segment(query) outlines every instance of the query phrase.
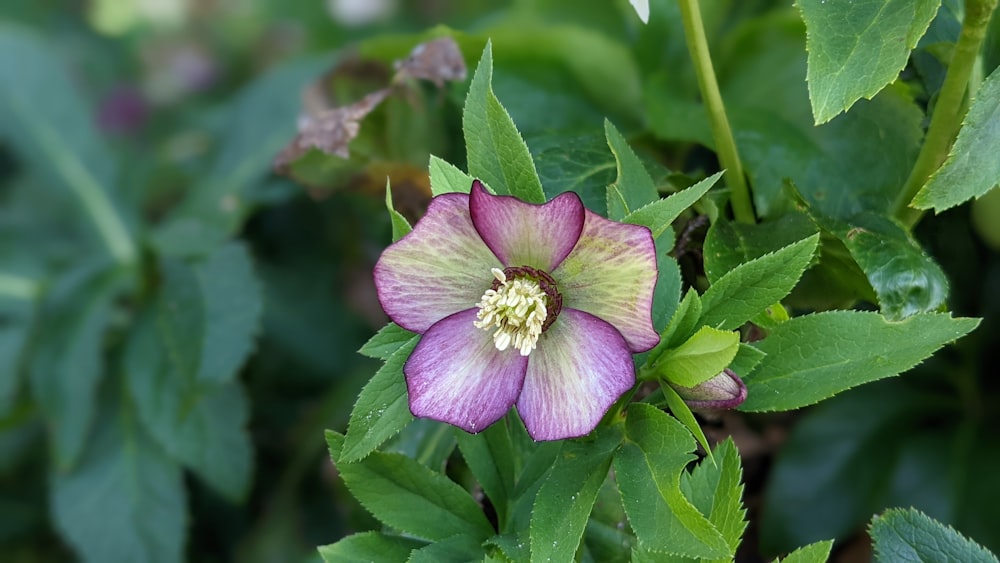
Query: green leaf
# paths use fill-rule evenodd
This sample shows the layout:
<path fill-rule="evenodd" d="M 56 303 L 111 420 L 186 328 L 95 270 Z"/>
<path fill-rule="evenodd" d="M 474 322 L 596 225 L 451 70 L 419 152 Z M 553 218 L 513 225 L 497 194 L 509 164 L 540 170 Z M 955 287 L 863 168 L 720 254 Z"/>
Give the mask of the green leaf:
<path fill-rule="evenodd" d="M 816 234 L 819 230 L 809 216 L 804 213 L 791 211 L 774 220 L 750 225 L 727 220 L 721 217 L 710 225 L 704 244 L 704 263 L 706 275 L 711 283 L 717 282 L 723 275 L 744 263 L 758 258 Z"/>
<path fill-rule="evenodd" d="M 547 196 L 551 198 L 566 191 L 573 191 L 579 195 L 587 208 L 603 216 L 607 216 L 607 186 L 615 181 L 616 173 L 616 160 L 613 153 L 609 151 L 605 136 L 590 133 L 568 134 L 560 134 L 547 131 L 545 136 L 533 142 L 536 167 Z"/>
<path fill-rule="evenodd" d="M 431 470 L 408 457 L 398 454 L 374 452 L 360 462 L 350 463 L 342 461 L 341 456 L 344 436 L 328 430 L 326 436 L 331 455 L 342 478 L 354 497 L 380 521 L 405 533 L 432 541 L 439 541 L 458 535 L 467 535 L 482 541 L 494 535 L 494 531 L 474 499 L 461 487 L 443 475 Z"/>
<path fill-rule="evenodd" d="M 374 561 L 389 563 L 405 563 L 409 558 L 412 551 L 424 547 L 425 543 L 413 539 L 376 532 L 364 532 L 347 536 L 333 544 L 318 547 L 318 551 L 324 562 L 329 563 L 370 563 Z"/>
<path fill-rule="evenodd" d="M 16 398 L 21 381 L 22 364 L 36 314 L 34 301 L 0 295 L 0 420 L 5 416 Z"/>
<path fill-rule="evenodd" d="M 730 369 L 742 378 L 752 373 L 759 363 L 762 361 L 766 354 L 751 344 L 745 343 L 740 343 L 738 352 L 729 366 Z"/>
<path fill-rule="evenodd" d="M 514 450 L 508 426 L 508 419 L 504 418 L 488 427 L 480 434 L 470 434 L 458 428 L 452 428 L 459 448 L 469 468 L 496 510 L 498 520 L 502 525 L 506 523 L 508 511 L 508 502 L 511 497 L 515 479 Z"/>
<path fill-rule="evenodd" d="M 482 180 L 498 194 L 511 195 L 529 203 L 541 203 L 545 201 L 545 196 L 528 148 L 518 132 L 512 120 L 492 91 L 492 50 L 488 41 L 469 88 L 463 115 L 463 127 L 467 150 L 469 174 Z"/>
<path fill-rule="evenodd" d="M 617 164 L 617 178 L 614 184 L 614 190 L 609 189 L 608 200 L 608 215 L 610 219 L 620 221 L 633 211 L 641 208 L 659 199 L 659 193 L 651 177 L 639 159 L 621 134 L 610 121 L 606 119 L 604 125 L 608 144 L 615 156 Z M 621 196 L 620 204 L 612 205 L 612 192 Z"/>
<path fill-rule="evenodd" d="M 600 488 L 607 478 L 614 454 L 622 442 L 622 435 L 615 429 L 609 428 L 599 433 L 594 441 L 570 441 L 565 444 L 536 496 L 532 512 L 530 533 L 531 561 L 571 561 L 579 546 Z"/>
<path fill-rule="evenodd" d="M 614 465 L 625 510 L 641 547 L 648 550 L 691 557 L 699 557 L 713 559 L 733 556 L 727 542 L 714 525 L 682 494 L 680 487 L 681 475 L 688 463 L 696 458 L 691 454 L 695 445 L 689 432 L 672 417 L 647 404 L 635 403 L 629 406 L 626 422 L 626 442 L 615 458 Z"/>
<path fill-rule="evenodd" d="M 683 299 L 679 303 L 666 327 L 660 334 L 661 339 L 659 344 L 650 352 L 650 358 L 655 359 L 667 348 L 675 347 L 690 337 L 696 329 L 701 316 L 702 306 L 701 298 L 694 288 L 689 288 Z"/>
<path fill-rule="evenodd" d="M 224 383 L 193 394 L 170 362 L 157 334 L 152 312 L 141 316 L 132 330 L 126 349 L 123 366 L 129 384 L 128 389 L 137 408 L 139 418 L 151 434 L 173 459 L 182 463 L 222 495 L 235 503 L 243 500 L 249 490 L 253 465 L 252 445 L 246 428 L 249 417 L 249 406 L 243 389 L 236 383 Z"/>
<path fill-rule="evenodd" d="M 825 123 L 863 97 L 870 99 L 889 83 L 895 80 L 908 61 L 910 54 L 936 14 L 942 0 L 858 0 L 847 3 L 839 2 L 828 3 L 823 0 L 798 0 L 797 4 L 807 27 L 808 72 L 807 77 L 810 97 L 816 124 Z"/>
<path fill-rule="evenodd" d="M 93 126 L 93 113 L 75 93 L 77 89 L 71 80 L 63 58 L 51 49 L 42 37 L 12 26 L 5 26 L 0 31 L 0 83 L 5 85 L 0 94 L 0 137 L 32 166 L 45 180 L 68 190 L 90 218 L 111 254 L 118 262 L 129 263 L 136 259 L 137 250 L 128 227 L 121 217 L 122 210 L 114 191 L 117 173 L 117 165 L 113 154 Z"/>
<path fill-rule="evenodd" d="M 259 327 L 263 306 L 260 286 L 253 269 L 249 253 L 242 243 L 232 242 L 216 249 L 204 259 L 188 262 L 175 259 L 164 259 L 162 263 L 165 281 L 159 302 L 159 327 L 175 366 L 188 381 L 213 384 L 230 381 L 251 352 Z"/>
<path fill-rule="evenodd" d="M 826 563 L 828 559 L 833 546 L 833 540 L 827 540 L 808 545 L 797 549 L 790 553 L 786 557 L 779 559 L 783 563 Z"/>
<path fill-rule="evenodd" d="M 878 382 L 844 393 L 809 410 L 795 426 L 774 462 L 762 510 L 760 537 L 762 552 L 787 552 L 796 547 L 826 538 L 848 536 L 888 502 L 891 491 L 891 474 L 900 457 L 900 446 L 920 413 L 930 412 L 935 408 L 930 400 L 913 392 L 904 379 L 893 379 Z M 915 472 L 910 468 L 906 478 L 910 480 Z M 913 502 L 916 496 L 909 494 L 907 502 Z M 945 472 L 934 474 L 939 480 Z M 936 455 L 940 458 L 940 449 L 935 449 Z"/>
<path fill-rule="evenodd" d="M 995 563 L 999 560 L 995 555 L 976 543 L 963 536 L 950 527 L 946 526 L 915 509 L 891 509 L 873 518 L 869 530 L 873 542 L 877 560 L 886 562 L 959 561 L 971 563 Z"/>
<path fill-rule="evenodd" d="M 689 473 L 682 474 L 681 489 L 699 511 L 706 516 L 728 543 L 731 553 L 735 553 L 747 526 L 746 511 L 742 502 L 743 485 L 741 481 L 742 473 L 739 454 L 731 437 L 717 445 L 713 460 L 704 460 Z"/>
<path fill-rule="evenodd" d="M 362 390 L 352 410 L 342 453 L 339 459 L 348 462 L 357 461 L 367 456 L 386 440 L 396 434 L 413 419 L 409 410 L 407 390 L 402 368 L 419 341 L 419 337 L 414 336 L 393 353 Z"/>
<path fill-rule="evenodd" d="M 301 92 L 308 82 L 330 67 L 328 56 L 294 60 L 278 66 L 262 75 L 240 92 L 231 104 L 222 141 L 213 166 L 200 187 L 193 190 L 181 207 L 163 226 L 167 227 L 173 221 L 192 216 L 233 230 L 248 211 L 243 194 L 271 172 L 273 159 L 296 134 L 296 124 L 302 109 L 300 96 L 289 96 L 288 92 Z"/>
<path fill-rule="evenodd" d="M 135 419 L 135 414 L 126 400 L 106 396 L 101 403 L 102 416 L 95 426 L 95 435 L 76 468 L 69 472 L 55 472 L 51 482 L 51 501 L 54 521 L 60 532 L 85 562 L 136 561 L 155 563 L 179 562 L 183 561 L 186 530 L 186 497 L 182 472 L 145 433 Z"/>
<path fill-rule="evenodd" d="M 815 403 L 852 387 L 901 373 L 915 366 L 944 345 L 957 339 L 976 328 L 980 321 L 972 318 L 953 318 L 946 314 L 920 313 L 901 321 L 890 321 L 875 313 L 866 312 L 834 311 L 796 317 L 779 325 L 763 340 L 754 344 L 766 355 L 752 374 L 744 379 L 748 389 L 748 399 L 738 408 L 749 412 L 789 410 Z"/>
<path fill-rule="evenodd" d="M 893 220 L 871 212 L 863 212 L 845 222 L 832 220 L 821 220 L 821 224 L 836 235 L 844 244 L 875 290 L 882 313 L 892 320 L 898 320 L 919 312 L 934 311 L 944 304 L 949 286 L 947 277 L 935 260 L 926 254 L 914 238 L 902 227 Z"/>
<path fill-rule="evenodd" d="M 672 413 L 691 433 L 702 447 L 707 454 L 708 458 L 712 459 L 714 464 L 714 454 L 704 432 L 691 410 L 674 388 L 664 382 L 660 382 L 660 387 L 667 405 Z"/>
<path fill-rule="evenodd" d="M 413 230 L 407 219 L 399 212 L 395 209 L 393 205 L 391 187 L 387 177 L 385 192 L 386 191 L 385 201 L 387 210 L 389 214 L 392 230 L 392 240 L 394 243 Z"/>
<path fill-rule="evenodd" d="M 360 348 L 358 352 L 366 357 L 383 360 L 387 360 L 391 356 L 404 345 L 410 341 L 416 334 L 390 322 L 381 329 Z"/>
<path fill-rule="evenodd" d="M 687 387 L 694 387 L 717 375 L 731 363 L 739 348 L 739 333 L 732 331 L 723 331 L 704 325 L 690 338 L 678 347 L 666 351 L 658 358 L 655 368 L 660 376 L 671 382 Z"/>
<path fill-rule="evenodd" d="M 948 158 L 913 199 L 911 205 L 919 209 L 933 209 L 938 213 L 962 203 L 974 197 L 978 199 L 1000 183 L 1000 159 L 996 158 L 1000 151 L 1000 71 L 994 70 L 981 86 L 965 118 Z"/>
<path fill-rule="evenodd" d="M 413 551 L 407 563 L 464 563 L 482 561 L 486 553 L 482 545 L 482 541 L 465 535 L 459 535 L 429 545 Z"/>
<path fill-rule="evenodd" d="M 815 235 L 765 255 L 732 269 L 712 284 L 702 297 L 702 312 L 699 324 L 726 330 L 734 329 L 786 296 L 794 287 L 812 260 L 820 237 Z"/>
<path fill-rule="evenodd" d="M 431 190 L 433 197 L 446 193 L 469 193 L 471 189 L 473 178 L 448 162 L 431 154 L 429 164 L 429 171 Z"/>
<path fill-rule="evenodd" d="M 51 431 L 55 465 L 63 470 L 70 468 L 83 450 L 90 427 L 96 415 L 97 391 L 105 370 L 104 336 L 112 314 L 113 303 L 125 280 L 122 270 L 88 267 L 66 274 L 51 290 L 43 303 L 39 321 L 45 330 L 33 353 L 30 368 L 30 379 L 32 394 Z"/>
<path fill-rule="evenodd" d="M 447 468 L 447 463 L 457 446 L 455 427 L 445 423 L 425 418 L 414 418 L 402 430 L 383 444 L 380 449 L 386 452 L 393 452 L 403 454 L 436 471 L 442 472 Z"/>
<path fill-rule="evenodd" d="M 655 240 L 668 230 L 672 222 L 683 212 L 699 200 L 717 181 L 724 172 L 720 171 L 688 188 L 662 199 L 658 199 L 644 206 L 637 208 L 622 219 L 622 222 L 627 223 L 646 226 L 650 229 Z"/>

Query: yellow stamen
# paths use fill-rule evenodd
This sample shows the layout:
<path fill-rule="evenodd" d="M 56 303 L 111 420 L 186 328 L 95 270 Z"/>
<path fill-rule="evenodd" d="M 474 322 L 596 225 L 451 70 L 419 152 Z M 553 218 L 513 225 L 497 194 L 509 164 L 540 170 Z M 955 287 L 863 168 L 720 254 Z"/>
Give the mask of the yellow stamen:
<path fill-rule="evenodd" d="M 479 309 L 474 326 L 486 330 L 497 328 L 493 335 L 495 345 L 498 350 L 506 350 L 510 345 L 519 350 L 522 356 L 527 356 L 535 347 L 542 330 L 547 315 L 546 295 L 537 281 L 527 278 L 508 280 L 502 270 L 493 267 L 492 273 L 500 283 L 497 289 L 489 289 L 483 295 L 478 305 Z"/>

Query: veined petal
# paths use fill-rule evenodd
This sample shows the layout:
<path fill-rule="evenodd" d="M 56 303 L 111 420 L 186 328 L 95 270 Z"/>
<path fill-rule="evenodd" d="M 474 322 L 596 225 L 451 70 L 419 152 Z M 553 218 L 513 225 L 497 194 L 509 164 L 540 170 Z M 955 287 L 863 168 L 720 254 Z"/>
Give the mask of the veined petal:
<path fill-rule="evenodd" d="M 472 223 L 469 212 L 469 195 L 450 193 L 433 198 L 426 214 L 409 234 L 385 249 L 374 269 L 374 277 L 380 303 L 390 318 L 402 327 L 421 334 L 436 322 L 454 313 L 473 307 L 492 283 L 491 268 L 502 267 L 498 259 L 483 242 Z"/>
<path fill-rule="evenodd" d="M 473 222 L 483 241 L 506 266 L 528 266 L 550 272 L 570 253 L 580 236 L 584 223 L 584 206 L 576 193 L 566 192 L 541 205 L 527 203 L 510 196 L 495 196 L 488 194 L 479 181 L 475 179 L 470 194 L 470 211 Z"/>
<path fill-rule="evenodd" d="M 623 335 L 633 353 L 645 351 L 658 344 L 659 337 L 652 324 L 652 299 L 657 276 L 656 253 L 651 233 L 647 227 L 613 222 L 587 210 L 583 231 L 578 242 L 568 257 L 551 273 L 563 298 L 563 306 L 588 312 L 610 323 Z"/>
<path fill-rule="evenodd" d="M 628 346 L 621 334 L 610 324 L 588 313 L 571 309 L 563 309 L 558 319 L 540 338 L 537 349 L 530 355 L 524 385 L 517 403 L 517 409 L 530 435 L 536 440 L 553 440 L 581 436 L 592 431 L 612 404 L 635 383 L 634 365 Z"/>
<path fill-rule="evenodd" d="M 477 309 L 469 309 L 450 316 L 433 325 L 423 336 L 404 366 L 403 371 L 407 382 L 410 410 L 415 416 L 433 419 L 451 424 L 473 433 L 481 431 L 504 415 L 516 401 L 523 385 L 528 359 L 512 347 L 502 352 L 495 347 L 491 333 L 474 327 Z"/>

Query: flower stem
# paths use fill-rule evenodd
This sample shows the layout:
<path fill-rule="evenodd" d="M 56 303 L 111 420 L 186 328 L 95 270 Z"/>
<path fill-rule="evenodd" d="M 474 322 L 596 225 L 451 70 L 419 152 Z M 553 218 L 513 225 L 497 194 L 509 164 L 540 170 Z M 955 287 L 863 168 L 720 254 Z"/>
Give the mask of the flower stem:
<path fill-rule="evenodd" d="M 700 92 L 707 109 L 719 160 L 726 173 L 727 181 L 731 190 L 731 201 L 735 219 L 743 223 L 752 224 L 756 222 L 751 199 L 732 131 L 730 127 L 712 63 L 699 6 L 697 0 L 679 0 L 682 19 L 688 48 L 695 67 Z"/>
<path fill-rule="evenodd" d="M 908 227 L 912 228 L 919 220 L 924 211 L 909 207 L 909 203 L 946 159 L 951 146 L 960 128 L 964 112 L 968 105 L 962 103 L 968 88 L 970 94 L 976 90 L 975 86 L 970 87 L 970 80 L 973 76 L 982 43 L 986 34 L 991 15 L 997 5 L 998 0 L 965 0 L 965 17 L 928 129 L 924 143 L 908 178 L 893 205 L 892 213 Z"/>

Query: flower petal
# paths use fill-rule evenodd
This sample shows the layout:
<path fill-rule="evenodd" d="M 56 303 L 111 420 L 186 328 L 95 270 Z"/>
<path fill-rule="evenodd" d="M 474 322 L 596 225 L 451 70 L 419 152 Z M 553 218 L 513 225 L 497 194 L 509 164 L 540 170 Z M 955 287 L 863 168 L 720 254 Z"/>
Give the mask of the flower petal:
<path fill-rule="evenodd" d="M 411 233 L 385 249 L 374 269 L 374 277 L 380 303 L 390 318 L 399 325 L 414 332 L 423 333 L 434 323 L 454 313 L 473 307 L 491 285 L 493 278 L 490 269 L 503 266 L 483 242 L 473 225 L 469 213 L 469 195 L 451 193 L 438 196 L 432 200 L 427 212 Z"/>
<path fill-rule="evenodd" d="M 569 255 L 551 275 L 556 281 L 563 298 L 563 306 L 588 312 L 610 323 L 624 336 L 632 352 L 640 352 L 650 349 L 658 343 L 659 337 L 652 324 L 652 299 L 657 276 L 656 253 L 651 233 L 647 227 L 613 222 L 587 210 L 584 228 L 577 244 Z"/>
<path fill-rule="evenodd" d="M 517 403 L 517 409 L 530 435 L 536 440 L 553 440 L 581 436 L 592 431 L 612 404 L 635 383 L 634 364 L 627 344 L 621 334 L 610 324 L 588 313 L 571 309 L 563 309 L 557 321 L 542 335 L 537 348 L 530 356 L 524 386 Z"/>
<path fill-rule="evenodd" d="M 584 206 L 576 193 L 566 192 L 541 205 L 527 203 L 510 196 L 495 196 L 488 194 L 479 181 L 475 179 L 470 194 L 470 211 L 473 222 L 482 239 L 505 266 L 528 266 L 550 272 L 568 255 L 577 242 L 584 225 Z"/>
<path fill-rule="evenodd" d="M 523 385 L 528 359 L 512 348 L 502 351 L 496 350 L 491 332 L 474 327 L 477 309 L 469 309 L 450 316 L 433 325 L 423 336 L 404 366 L 403 370 L 408 388 L 410 410 L 415 416 L 429 418 L 451 424 L 473 433 L 481 431 L 504 415 L 516 401 Z"/>

